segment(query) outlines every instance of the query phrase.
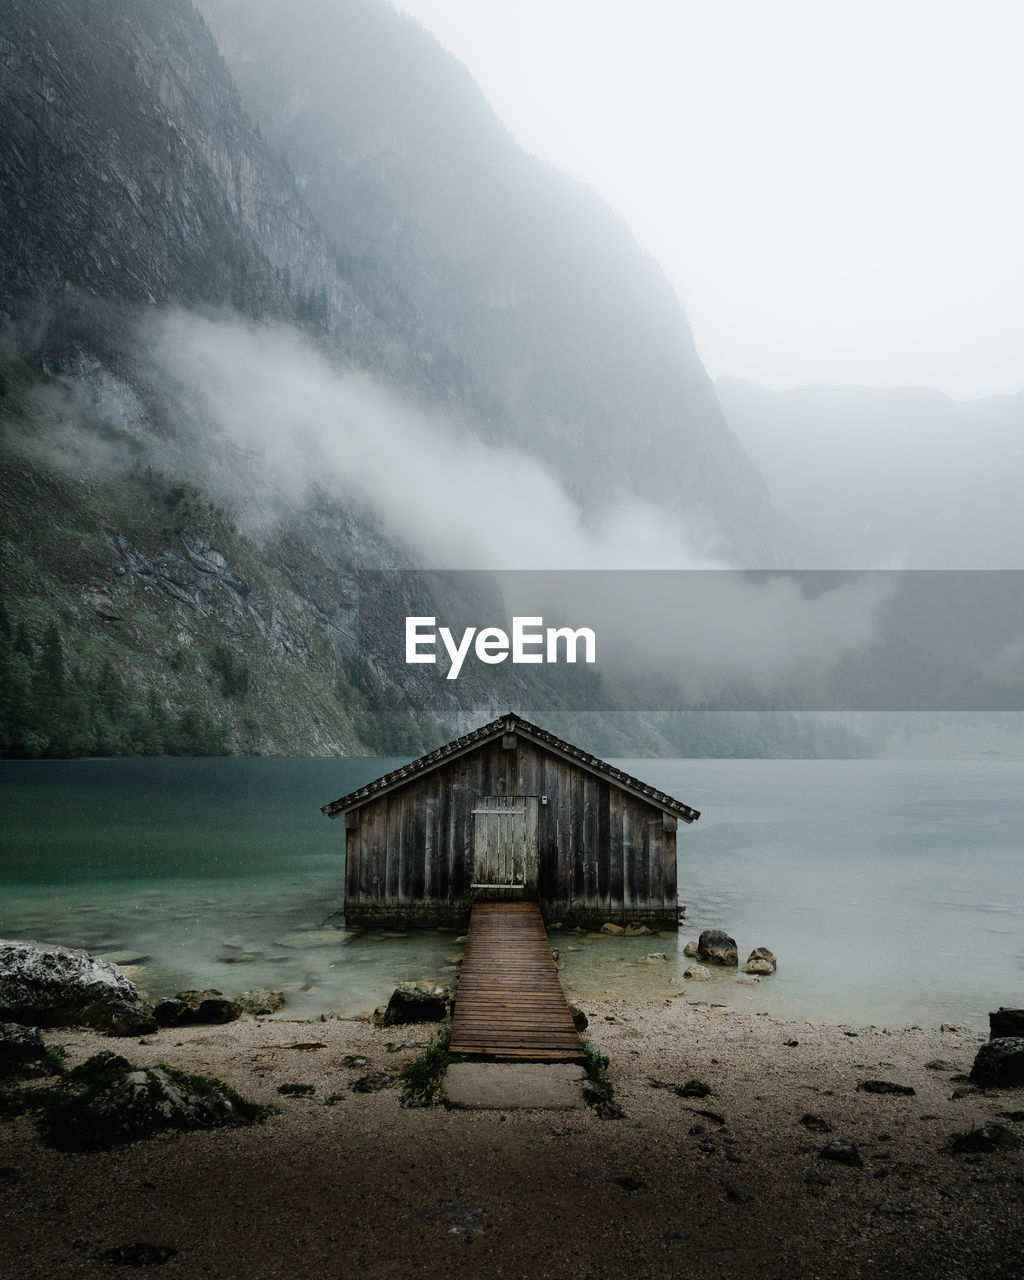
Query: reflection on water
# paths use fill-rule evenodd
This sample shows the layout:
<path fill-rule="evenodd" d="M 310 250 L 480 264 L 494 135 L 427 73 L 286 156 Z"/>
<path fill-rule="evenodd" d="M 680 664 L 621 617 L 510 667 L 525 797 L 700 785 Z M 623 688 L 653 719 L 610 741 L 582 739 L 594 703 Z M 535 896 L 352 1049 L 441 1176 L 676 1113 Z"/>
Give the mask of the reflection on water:
<path fill-rule="evenodd" d="M 986 1027 L 989 1008 L 1022 1004 L 1024 880 L 1019 871 L 1024 812 L 1024 767 L 1016 763 L 974 763 L 637 760 L 622 766 L 704 811 L 699 823 L 679 830 L 679 896 L 688 904 L 687 925 L 677 934 L 630 937 L 552 930 L 565 989 L 588 1008 L 613 998 L 702 1000 L 784 1016 L 894 1026 L 947 1022 Z M 209 985 L 230 994 L 262 986 L 287 990 L 286 1016 L 367 1014 L 401 981 L 453 985 L 461 949 L 453 932 L 345 932 L 340 917 L 344 868 L 342 825 L 322 818 L 319 806 L 393 767 L 396 760 L 7 762 L 0 769 L 0 794 L 6 819 L 0 841 L 0 933 L 139 958 L 138 978 L 156 995 Z M 682 947 L 702 929 L 722 927 L 738 940 L 742 960 L 754 946 L 768 946 L 780 958 L 779 972 L 756 985 L 739 985 L 735 970 L 714 971 L 711 982 L 686 983 Z"/>

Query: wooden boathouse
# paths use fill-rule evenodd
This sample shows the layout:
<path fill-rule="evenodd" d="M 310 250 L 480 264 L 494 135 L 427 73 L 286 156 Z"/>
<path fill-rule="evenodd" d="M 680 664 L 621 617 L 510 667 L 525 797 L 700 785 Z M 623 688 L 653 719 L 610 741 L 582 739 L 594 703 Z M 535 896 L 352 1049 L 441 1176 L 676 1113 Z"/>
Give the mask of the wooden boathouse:
<path fill-rule="evenodd" d="M 484 901 L 536 901 L 547 920 L 595 928 L 607 921 L 669 929 L 678 927 L 676 836 L 678 822 L 692 823 L 700 812 L 510 712 L 323 807 L 328 818 L 344 817 L 346 836 L 345 919 L 350 926 L 466 926 L 474 903 Z"/>

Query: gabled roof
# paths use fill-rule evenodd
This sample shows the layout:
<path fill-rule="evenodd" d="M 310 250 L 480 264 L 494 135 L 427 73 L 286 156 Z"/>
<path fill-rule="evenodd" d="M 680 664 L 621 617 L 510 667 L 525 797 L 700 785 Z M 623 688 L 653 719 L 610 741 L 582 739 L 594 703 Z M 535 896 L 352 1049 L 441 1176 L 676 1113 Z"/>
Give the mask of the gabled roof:
<path fill-rule="evenodd" d="M 608 781 L 623 790 L 689 823 L 699 818 L 698 811 L 653 787 L 523 719 L 514 713 L 509 712 L 499 718 L 393 771 L 321 808 L 330 819 L 357 808 L 369 801 L 396 789 L 506 733 L 515 733 L 538 744 L 553 754 L 568 760 L 582 769 Z"/>

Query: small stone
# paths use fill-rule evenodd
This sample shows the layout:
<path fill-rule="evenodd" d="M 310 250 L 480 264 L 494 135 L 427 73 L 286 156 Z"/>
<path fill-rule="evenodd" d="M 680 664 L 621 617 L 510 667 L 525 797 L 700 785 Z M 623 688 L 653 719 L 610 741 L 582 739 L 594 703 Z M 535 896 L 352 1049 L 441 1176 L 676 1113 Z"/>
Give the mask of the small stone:
<path fill-rule="evenodd" d="M 756 985 L 760 983 L 760 977 L 756 975 L 746 975 L 744 976 L 739 976 L 736 980 L 737 984 L 748 985 Z"/>
<path fill-rule="evenodd" d="M 678 1095 L 682 1097 L 701 1098 L 709 1096 L 712 1092 L 711 1086 L 698 1079 L 692 1079 L 684 1084 L 676 1086 L 676 1091 Z"/>
<path fill-rule="evenodd" d="M 825 1159 L 852 1167 L 862 1167 L 863 1162 L 855 1144 L 850 1139 L 832 1139 L 819 1153 L 819 1158 Z"/>
<path fill-rule="evenodd" d="M 650 934 L 652 932 L 649 927 L 641 923 L 631 923 L 626 926 L 624 931 L 627 936 L 641 936 Z"/>
<path fill-rule="evenodd" d="M 368 1065 L 369 1061 L 366 1057 L 359 1055 L 346 1055 L 342 1060 L 342 1065 L 347 1068 L 356 1068 Z"/>
<path fill-rule="evenodd" d="M 589 1019 L 585 1012 L 575 1004 L 569 1003 L 569 1011 L 572 1017 L 575 1029 L 579 1032 L 586 1030 L 589 1025 Z"/>
<path fill-rule="evenodd" d="M 857 1090 L 877 1094 L 884 1094 L 910 1096 L 915 1096 L 915 1089 L 911 1086 L 902 1085 L 887 1081 L 873 1079 L 859 1082 L 857 1086 Z"/>
<path fill-rule="evenodd" d="M 698 958 L 705 963 L 727 966 L 738 966 L 738 953 L 736 941 L 723 931 L 717 930 L 703 930 L 698 940 Z"/>
<path fill-rule="evenodd" d="M 784 1047 L 798 1047 L 800 1042 L 796 1039 L 790 1039 L 784 1042 Z"/>
<path fill-rule="evenodd" d="M 711 980 L 711 972 L 705 965 L 699 964 L 691 964 L 684 970 L 683 975 L 684 979 L 695 981 L 704 981 Z"/>
<path fill-rule="evenodd" d="M 648 953 L 645 957 L 645 961 L 650 962 L 666 962 L 668 958 L 665 953 Z"/>
<path fill-rule="evenodd" d="M 683 953 L 686 958 L 696 958 L 698 954 L 698 945 L 696 941 L 690 941 L 683 947 Z"/>
<path fill-rule="evenodd" d="M 947 1148 L 951 1154 L 978 1153 L 989 1153 L 999 1150 L 1016 1150 L 1023 1144 L 1017 1134 L 1006 1126 L 993 1121 L 973 1130 L 951 1137 Z"/>
<path fill-rule="evenodd" d="M 612 922 L 605 922 L 601 927 L 600 932 L 615 935 L 622 934 L 624 931 L 623 927 Z"/>
<path fill-rule="evenodd" d="M 811 1113 L 806 1113 L 798 1122 L 811 1131 L 819 1133 L 829 1133 L 833 1132 L 833 1126 L 822 1116 Z"/>
<path fill-rule="evenodd" d="M 389 1087 L 394 1081 L 394 1077 L 387 1072 L 372 1072 L 361 1076 L 351 1083 L 349 1087 L 352 1091 L 364 1093 L 375 1093 Z"/>
<path fill-rule="evenodd" d="M 956 1071 L 955 1065 L 947 1060 L 943 1059 L 934 1059 L 924 1064 L 928 1070 L 939 1071 Z"/>

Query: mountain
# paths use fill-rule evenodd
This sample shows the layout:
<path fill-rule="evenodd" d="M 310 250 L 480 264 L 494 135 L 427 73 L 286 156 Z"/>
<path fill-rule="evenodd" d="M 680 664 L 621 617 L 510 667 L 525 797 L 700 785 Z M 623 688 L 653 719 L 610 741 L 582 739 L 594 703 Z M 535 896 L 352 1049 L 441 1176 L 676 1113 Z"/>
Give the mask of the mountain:
<path fill-rule="evenodd" d="M 376 0 L 208 7 L 221 47 L 188 0 L 8 0 L 0 14 L 0 386 L 3 610 L 0 614 L 3 750 L 32 754 L 213 749 L 295 753 L 422 748 L 508 704 L 575 707 L 572 682 L 518 680 L 504 670 L 450 684 L 395 665 L 374 641 L 374 618 L 412 612 L 486 618 L 494 587 L 360 573 L 439 563 L 467 547 L 484 569 L 489 555 L 569 555 L 569 535 L 593 563 L 606 549 L 594 530 L 629 534 L 637 511 L 648 528 L 685 529 L 688 553 L 768 566 L 786 555 L 765 485 L 726 426 L 677 301 L 656 266 L 594 195 L 517 149 L 464 71 L 423 31 Z"/>
<path fill-rule="evenodd" d="M 958 402 L 929 389 L 809 386 L 778 392 L 735 379 L 719 378 L 715 386 L 726 417 L 768 485 L 777 507 L 810 533 L 818 548 L 812 563 L 843 567 L 901 567 L 925 569 L 1014 569 L 1023 567 L 1024 514 L 1018 497 L 1024 485 L 1024 394 Z"/>

